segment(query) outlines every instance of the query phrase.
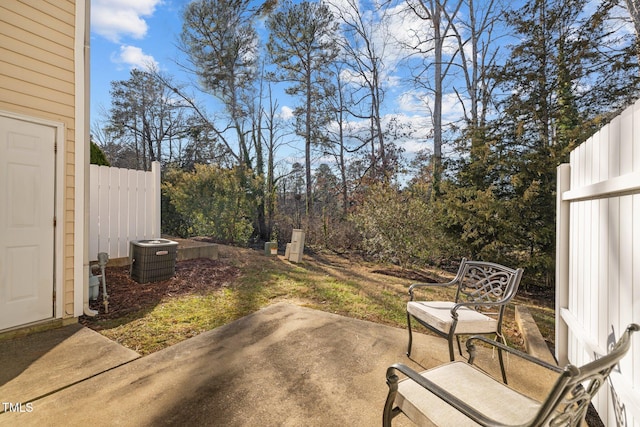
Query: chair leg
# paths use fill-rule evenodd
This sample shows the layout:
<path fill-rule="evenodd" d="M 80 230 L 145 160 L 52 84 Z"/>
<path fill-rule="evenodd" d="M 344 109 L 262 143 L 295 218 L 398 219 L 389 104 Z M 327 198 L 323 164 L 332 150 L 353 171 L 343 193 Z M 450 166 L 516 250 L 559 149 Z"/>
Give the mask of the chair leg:
<path fill-rule="evenodd" d="M 388 404 L 389 403 L 387 403 L 384 408 L 383 417 L 383 427 L 391 427 L 391 422 L 392 416 L 391 418 L 392 411 Z"/>
<path fill-rule="evenodd" d="M 502 349 L 498 349 L 498 354 L 499 362 L 501 370 L 503 380 L 504 384 L 508 384 L 507 380 L 506 373 L 504 365 L 503 354 Z"/>
<path fill-rule="evenodd" d="M 507 379 L 502 349 L 498 348 L 498 355 L 501 372 L 504 384 L 508 384 Z M 500 340 L 504 345 L 507 345 L 505 337 L 501 334 L 496 334 L 496 338 Z"/>
<path fill-rule="evenodd" d="M 409 356 L 411 355 L 412 345 L 412 337 L 411 322 L 410 317 L 411 319 L 411 315 L 407 312 L 407 320 L 409 336 L 408 347 L 406 355 Z"/>
<path fill-rule="evenodd" d="M 454 361 L 455 357 L 454 358 L 453 341 L 453 336 L 449 336 L 448 339 L 449 352 L 450 356 L 450 361 Z"/>
<path fill-rule="evenodd" d="M 393 408 L 395 401 L 395 397 L 397 393 L 398 385 L 398 377 L 394 375 L 386 380 L 389 387 L 388 395 L 385 404 L 383 414 L 383 427 L 391 427 L 391 421 L 399 412 Z"/>

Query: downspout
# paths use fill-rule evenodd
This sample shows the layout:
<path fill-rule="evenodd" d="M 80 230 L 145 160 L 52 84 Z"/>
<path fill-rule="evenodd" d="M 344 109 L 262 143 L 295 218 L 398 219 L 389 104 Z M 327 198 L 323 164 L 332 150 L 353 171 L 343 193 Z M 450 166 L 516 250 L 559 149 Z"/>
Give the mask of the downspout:
<path fill-rule="evenodd" d="M 84 3 L 84 24 L 83 57 L 84 76 L 83 87 L 83 132 L 82 137 L 84 178 L 83 199 L 83 223 L 82 246 L 83 268 L 83 313 L 88 316 L 95 317 L 99 312 L 92 310 L 89 306 L 89 272 L 90 272 L 88 247 L 89 248 L 89 187 L 90 172 L 89 168 L 90 160 L 90 151 L 89 147 L 90 135 L 89 129 L 90 119 L 90 0 L 77 0 Z"/>

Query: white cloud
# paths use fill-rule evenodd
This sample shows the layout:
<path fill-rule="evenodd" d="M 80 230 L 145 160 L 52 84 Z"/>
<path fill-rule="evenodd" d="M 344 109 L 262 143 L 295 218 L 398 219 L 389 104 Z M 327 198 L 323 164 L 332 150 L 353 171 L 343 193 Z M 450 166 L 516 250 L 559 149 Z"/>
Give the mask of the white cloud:
<path fill-rule="evenodd" d="M 409 89 L 399 94 L 396 99 L 397 107 L 399 111 L 410 113 L 429 114 L 429 110 L 428 106 L 432 105 L 432 100 L 429 95 L 422 90 L 416 89 Z"/>
<path fill-rule="evenodd" d="M 91 27 L 94 32 L 113 42 L 117 43 L 125 36 L 141 39 L 145 36 L 148 28 L 145 17 L 150 17 L 161 0 L 92 0 L 91 9 Z"/>
<path fill-rule="evenodd" d="M 141 70 L 150 70 L 158 67 L 157 61 L 150 55 L 145 54 L 140 47 L 126 45 L 122 45 L 118 54 L 114 53 L 111 57 L 112 62 L 119 64 L 125 64 L 132 68 L 137 68 Z"/>
<path fill-rule="evenodd" d="M 293 109 L 289 107 L 285 106 L 284 105 L 281 109 L 280 118 L 282 118 L 284 120 L 288 120 L 292 118 L 293 118 Z"/>

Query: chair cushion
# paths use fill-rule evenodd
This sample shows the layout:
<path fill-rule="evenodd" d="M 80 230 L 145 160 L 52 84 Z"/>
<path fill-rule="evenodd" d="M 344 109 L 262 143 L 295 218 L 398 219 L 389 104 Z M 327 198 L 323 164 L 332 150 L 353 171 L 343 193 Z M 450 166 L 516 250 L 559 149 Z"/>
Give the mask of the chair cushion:
<path fill-rule="evenodd" d="M 467 404 L 491 418 L 503 423 L 520 424 L 532 419 L 540 408 L 540 403 L 512 389 L 471 365 L 465 362 L 452 362 L 421 373 L 422 375 L 457 397 Z M 419 425 L 456 426 L 478 425 L 434 394 L 423 388 L 410 379 L 406 378 L 399 382 L 395 403 L 410 420 Z"/>
<path fill-rule="evenodd" d="M 451 316 L 451 310 L 456 303 L 451 302 L 431 301 L 412 301 L 407 303 L 407 309 L 408 313 L 424 322 L 445 333 L 449 333 L 453 320 Z M 497 324 L 497 320 L 491 317 L 467 307 L 462 307 L 457 310 L 458 316 L 458 321 L 455 332 L 457 334 L 491 333 L 496 332 Z"/>

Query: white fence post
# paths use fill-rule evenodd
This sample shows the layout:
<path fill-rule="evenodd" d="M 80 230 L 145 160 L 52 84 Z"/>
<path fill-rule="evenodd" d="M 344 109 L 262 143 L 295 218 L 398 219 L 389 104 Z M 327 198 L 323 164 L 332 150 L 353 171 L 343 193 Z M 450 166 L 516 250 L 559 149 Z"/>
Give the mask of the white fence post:
<path fill-rule="evenodd" d="M 569 299 L 569 265 L 570 231 L 569 225 L 570 215 L 570 203 L 561 199 L 564 192 L 570 190 L 571 177 L 570 179 L 571 168 L 569 164 L 560 164 L 557 170 L 557 199 L 556 246 L 555 307 L 556 313 L 560 313 L 561 309 L 568 307 Z M 557 317 L 555 328 L 555 356 L 561 366 L 568 364 L 568 329 L 566 324 Z"/>
<path fill-rule="evenodd" d="M 153 204 L 154 208 L 152 211 L 153 215 L 152 228 L 153 232 L 151 233 L 156 237 L 161 237 L 161 167 L 160 162 L 154 161 L 151 168 L 153 184 L 151 188 L 151 193 L 153 200 Z"/>

